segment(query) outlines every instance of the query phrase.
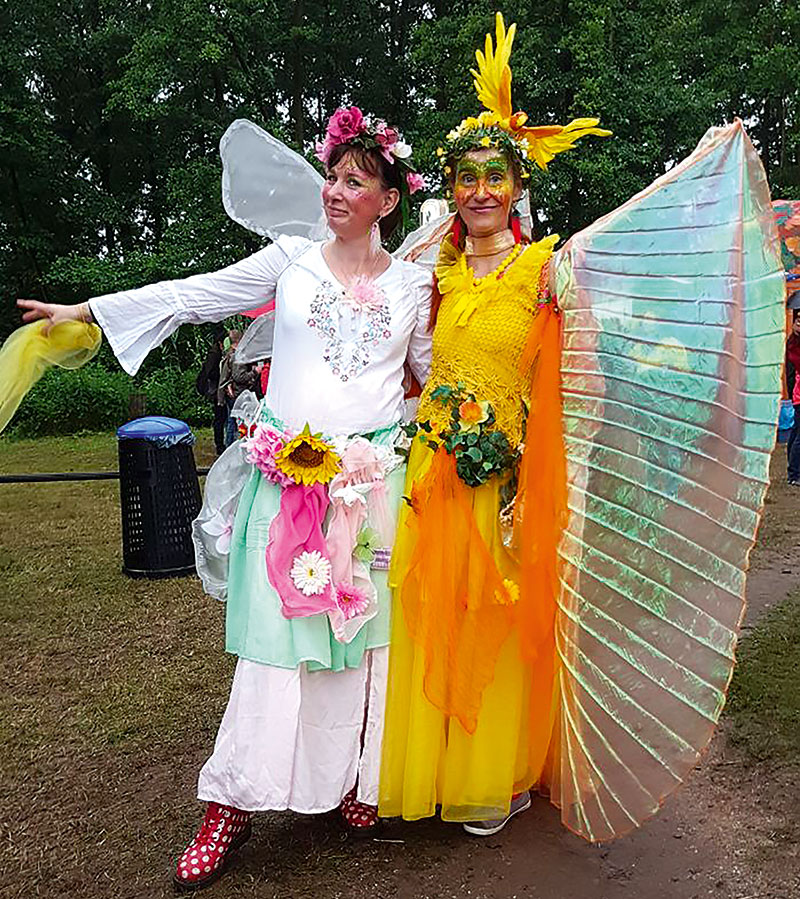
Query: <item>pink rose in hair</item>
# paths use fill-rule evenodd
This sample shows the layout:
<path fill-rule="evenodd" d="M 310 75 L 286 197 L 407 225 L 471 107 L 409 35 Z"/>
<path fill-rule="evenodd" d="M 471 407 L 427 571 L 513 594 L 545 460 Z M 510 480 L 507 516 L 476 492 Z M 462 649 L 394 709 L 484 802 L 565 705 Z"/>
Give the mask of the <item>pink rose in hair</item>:
<path fill-rule="evenodd" d="M 337 109 L 329 121 L 327 131 L 327 139 L 334 144 L 345 143 L 357 137 L 365 131 L 364 119 L 361 110 L 355 106 L 348 108 L 344 107 Z"/>
<path fill-rule="evenodd" d="M 424 178 L 416 172 L 406 172 L 406 180 L 410 194 L 414 194 L 417 190 L 424 189 L 426 186 Z"/>
<path fill-rule="evenodd" d="M 375 134 L 375 139 L 379 149 L 386 161 L 393 165 L 396 162 L 392 151 L 396 146 L 399 140 L 399 133 L 384 122 L 380 122 Z"/>

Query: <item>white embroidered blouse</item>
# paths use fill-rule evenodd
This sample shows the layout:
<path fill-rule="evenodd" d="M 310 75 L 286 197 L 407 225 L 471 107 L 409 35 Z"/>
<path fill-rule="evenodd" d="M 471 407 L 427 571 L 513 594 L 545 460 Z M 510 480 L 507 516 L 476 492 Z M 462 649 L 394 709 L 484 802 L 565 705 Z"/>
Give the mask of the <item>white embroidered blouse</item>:
<path fill-rule="evenodd" d="M 400 420 L 404 409 L 403 368 L 406 358 L 419 383 L 425 383 L 430 365 L 431 342 L 428 327 L 432 275 L 416 265 L 393 258 L 388 269 L 373 282 L 375 290 L 366 304 L 353 303 L 328 267 L 321 252 L 322 244 L 297 237 L 280 237 L 275 243 L 220 271 L 94 298 L 90 302 L 91 310 L 126 372 L 135 374 L 148 352 L 172 334 L 181 324 L 219 321 L 230 315 L 256 308 L 275 297 L 276 305 L 274 348 L 266 401 L 272 411 L 292 429 L 301 429 L 307 421 L 313 430 L 334 434 L 366 433 Z"/>

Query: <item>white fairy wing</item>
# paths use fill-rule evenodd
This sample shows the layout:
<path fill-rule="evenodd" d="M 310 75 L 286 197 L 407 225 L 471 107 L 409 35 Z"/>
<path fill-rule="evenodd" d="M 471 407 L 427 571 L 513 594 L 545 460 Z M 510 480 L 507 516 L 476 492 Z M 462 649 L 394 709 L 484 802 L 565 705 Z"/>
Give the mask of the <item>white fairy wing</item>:
<path fill-rule="evenodd" d="M 230 544 L 236 511 L 242 491 L 253 470 L 253 466 L 246 459 L 247 450 L 245 440 L 239 439 L 234 441 L 215 462 L 207 474 L 202 508 L 197 518 L 191 523 L 197 573 L 207 594 L 222 601 L 227 600 L 227 592 Z"/>
<path fill-rule="evenodd" d="M 445 212 L 424 223 L 416 230 L 408 234 L 400 246 L 394 251 L 393 255 L 402 260 L 414 262 L 426 268 L 432 270 L 435 264 L 442 239 L 452 224 L 453 216 L 450 212 Z"/>
<path fill-rule="evenodd" d="M 273 240 L 281 235 L 302 236 L 315 240 L 325 238 L 327 231 L 321 200 L 322 177 L 304 158 L 249 120 L 239 119 L 231 124 L 221 139 L 220 152 L 223 164 L 222 194 L 224 207 L 231 218 L 248 229 Z"/>
<path fill-rule="evenodd" d="M 272 358 L 273 352 L 275 321 L 275 313 L 274 308 L 256 317 L 245 331 L 235 351 L 234 360 L 240 364 L 250 364 Z"/>
<path fill-rule="evenodd" d="M 734 651 L 744 608 L 745 574 L 763 506 L 779 408 L 784 316 L 783 276 L 765 172 L 740 122 L 709 132 L 692 155 L 630 201 L 571 239 L 563 250 L 556 277 L 563 316 L 562 367 L 569 517 L 560 549 L 564 567 L 557 625 L 561 696 L 557 727 L 560 747 L 551 787 L 566 826 L 594 841 L 623 834 L 653 814 L 695 765 L 719 718 L 734 665 Z"/>

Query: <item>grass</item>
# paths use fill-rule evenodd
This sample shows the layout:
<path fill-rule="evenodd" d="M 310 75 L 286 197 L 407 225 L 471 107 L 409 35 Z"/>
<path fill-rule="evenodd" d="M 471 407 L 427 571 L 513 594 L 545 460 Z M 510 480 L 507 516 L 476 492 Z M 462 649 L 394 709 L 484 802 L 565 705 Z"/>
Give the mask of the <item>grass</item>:
<path fill-rule="evenodd" d="M 734 724 L 732 739 L 744 747 L 753 758 L 765 761 L 800 761 L 800 590 L 768 614 L 752 632 L 742 640 L 738 653 L 739 661 L 729 697 L 728 712 Z"/>
<path fill-rule="evenodd" d="M 4 871 L 28 872 L 27 884 L 49 882 L 53 895 L 66 895 L 87 878 L 100 880 L 111 858 L 116 868 L 163 850 L 148 833 L 137 843 L 112 839 L 124 825 L 123 797 L 135 784 L 147 794 L 171 782 L 183 783 L 189 800 L 199 759 L 210 749 L 228 693 L 233 660 L 221 652 L 224 608 L 203 595 L 196 578 L 156 581 L 127 579 L 121 572 L 121 537 L 117 482 L 95 482 L 0 485 L 0 617 L 4 651 L 0 657 L 0 742 L 0 781 L 29 787 L 12 790 L 5 811 L 9 821 L 24 822 L 23 833 L 8 828 L 9 856 Z M 0 471 L 7 473 L 40 471 L 113 470 L 117 465 L 114 435 L 91 435 L 82 437 L 0 441 Z M 109 849 L 81 859 L 86 846 L 76 833 L 107 839 Z M 198 464 L 210 462 L 209 434 L 202 432 L 197 454 Z M 11 886 L 0 872 L 0 896 Z M 165 813 L 159 796 L 159 815 Z"/>
<path fill-rule="evenodd" d="M 203 810 L 195 797 L 198 770 L 210 754 L 229 693 L 235 659 L 223 653 L 224 605 L 203 595 L 198 579 L 131 580 L 121 573 L 121 531 L 116 481 L 0 485 L 0 684 L 0 782 L 4 786 L 0 831 L 0 898 L 37 897 L 96 899 L 165 899 L 174 895 L 171 883 L 174 861 L 197 827 Z M 261 815 L 235 869 L 211 890 L 215 899 L 367 899 L 390 899 L 408 874 L 407 847 L 344 843 L 337 813 L 321 816 Z M 68 437 L 0 440 L 0 473 L 116 470 L 116 440 L 110 433 Z M 414 859 L 415 878 L 437 883 L 443 845 L 457 852 L 460 833 L 431 823 L 414 829 L 424 851 Z M 199 467 L 214 460 L 210 430 L 200 430 L 195 456 Z"/>

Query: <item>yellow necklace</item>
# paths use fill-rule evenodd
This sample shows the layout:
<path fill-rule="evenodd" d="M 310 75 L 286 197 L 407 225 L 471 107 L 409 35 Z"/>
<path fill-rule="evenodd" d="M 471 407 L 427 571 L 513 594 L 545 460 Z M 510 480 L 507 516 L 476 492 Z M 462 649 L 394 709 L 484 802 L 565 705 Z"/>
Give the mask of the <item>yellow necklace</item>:
<path fill-rule="evenodd" d="M 476 279 L 473 269 L 466 264 L 466 254 L 459 254 L 458 262 L 460 270 L 460 277 L 464 286 L 461 294 L 456 298 L 453 310 L 454 320 L 457 325 L 462 326 L 468 322 L 480 303 L 483 296 L 496 282 L 526 247 L 522 244 L 517 244 L 496 269 L 484 276 Z"/>
<path fill-rule="evenodd" d="M 473 283 L 477 285 L 491 279 L 497 280 L 503 273 L 514 261 L 524 249 L 524 245 L 521 243 L 515 245 L 511 251 L 494 270 L 481 277 L 475 277 L 473 269 L 469 266 L 467 268 L 472 275 Z"/>

